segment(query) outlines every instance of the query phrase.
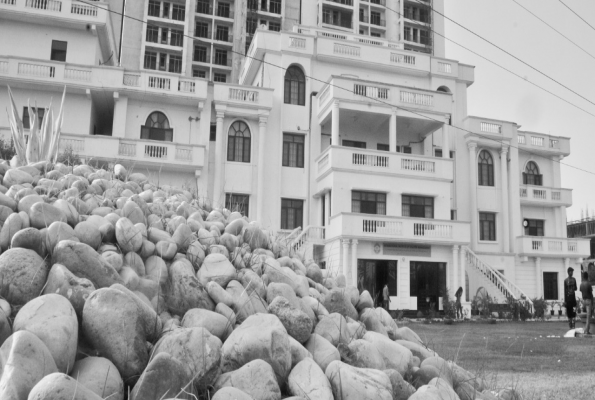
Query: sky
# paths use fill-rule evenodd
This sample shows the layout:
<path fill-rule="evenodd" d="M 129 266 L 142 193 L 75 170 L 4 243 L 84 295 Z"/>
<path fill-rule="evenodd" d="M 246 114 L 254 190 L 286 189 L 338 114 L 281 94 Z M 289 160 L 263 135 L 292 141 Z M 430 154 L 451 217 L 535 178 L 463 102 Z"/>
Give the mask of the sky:
<path fill-rule="evenodd" d="M 450 21 L 445 21 L 445 36 L 450 39 L 513 71 L 525 79 L 517 77 L 453 43 L 446 39 L 446 57 L 475 66 L 475 83 L 468 89 L 468 114 L 516 122 L 523 130 L 539 132 L 553 135 L 570 137 L 571 155 L 561 160 L 562 187 L 573 189 L 573 206 L 567 209 L 567 221 L 577 220 L 588 207 L 590 217 L 595 215 L 595 103 L 595 85 L 595 31 L 577 17 L 558 0 L 516 0 L 588 52 L 591 56 L 587 54 L 530 14 L 512 0 L 445 0 L 445 15 L 477 34 L 509 52 L 545 74 L 583 96 L 585 100 Z M 561 0 L 590 23 L 595 27 L 595 0 Z M 590 115 L 528 83 L 532 81 L 594 115 Z M 584 172 L 570 166 L 589 171 Z"/>

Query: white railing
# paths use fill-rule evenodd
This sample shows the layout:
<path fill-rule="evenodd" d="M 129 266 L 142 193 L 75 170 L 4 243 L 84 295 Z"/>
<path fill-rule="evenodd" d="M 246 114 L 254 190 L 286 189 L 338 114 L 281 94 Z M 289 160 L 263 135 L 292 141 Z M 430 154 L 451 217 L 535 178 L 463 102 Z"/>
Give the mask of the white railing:
<path fill-rule="evenodd" d="M 347 36 L 333 33 L 321 31 L 318 31 L 321 37 L 322 36 L 337 39 L 346 40 L 347 38 Z"/>
<path fill-rule="evenodd" d="M 494 288 L 507 298 L 511 297 L 518 300 L 523 297 L 532 305 L 532 302 L 529 297 L 512 282 L 497 270 L 480 260 L 474 252 L 466 246 L 462 246 L 467 256 L 467 266 L 471 269 L 477 272 L 491 282 Z"/>
<path fill-rule="evenodd" d="M 483 132 L 493 133 L 500 134 L 501 132 L 502 126 L 498 124 L 484 122 L 480 122 L 480 130 Z"/>
<path fill-rule="evenodd" d="M 559 148 L 559 140 L 554 139 L 550 139 L 549 142 L 550 145 L 548 146 L 551 148 Z"/>
<path fill-rule="evenodd" d="M 567 246 L 567 248 L 568 252 L 572 252 L 574 253 L 578 252 L 578 243 L 575 241 L 568 241 Z"/>
<path fill-rule="evenodd" d="M 417 105 L 432 106 L 433 104 L 433 96 L 431 95 L 416 93 L 404 91 L 400 91 L 400 101 L 404 103 L 419 104 Z"/>
<path fill-rule="evenodd" d="M 84 153 L 85 149 L 85 143 L 84 139 L 61 138 L 60 137 L 59 147 L 60 151 L 63 151 L 68 148 L 77 153 Z"/>
<path fill-rule="evenodd" d="M 92 71 L 88 70 L 84 70 L 71 68 L 65 68 L 64 73 L 64 78 L 67 79 L 82 81 L 90 81 L 91 77 Z"/>
<path fill-rule="evenodd" d="M 163 146 L 153 145 L 145 145 L 145 151 L 144 153 L 145 157 L 152 158 L 167 158 L 167 147 Z"/>
<path fill-rule="evenodd" d="M 136 155 L 136 143 L 132 142 L 133 143 L 124 142 L 120 142 L 119 145 L 118 153 L 119 155 L 135 157 Z"/>
<path fill-rule="evenodd" d="M 258 103 L 258 92 L 249 90 L 234 88 L 229 88 L 229 100 L 243 101 L 248 102 L 254 103 Z"/>
<path fill-rule="evenodd" d="M 526 198 L 527 196 L 527 189 L 525 188 L 520 188 L 520 197 L 522 198 Z"/>
<path fill-rule="evenodd" d="M 171 86 L 171 80 L 172 79 L 168 78 L 153 76 L 149 76 L 148 82 L 148 86 L 151 88 L 159 89 L 164 90 L 170 90 Z"/>
<path fill-rule="evenodd" d="M 18 63 L 18 75 L 26 75 L 42 77 L 51 78 L 55 78 L 55 67 L 51 66 L 37 64 L 23 63 Z"/>
<path fill-rule="evenodd" d="M 191 93 L 195 93 L 195 87 L 196 85 L 194 81 L 183 80 L 179 80 L 178 85 L 178 91 L 180 92 Z"/>
<path fill-rule="evenodd" d="M 9 65 L 8 61 L 6 61 L 0 60 L 0 72 L 6 72 L 8 71 L 8 67 Z"/>
<path fill-rule="evenodd" d="M 139 87 L 140 85 L 140 80 L 141 76 L 137 74 L 132 74 L 124 73 L 123 76 L 123 84 L 126 86 L 130 86 Z"/>
<path fill-rule="evenodd" d="M 290 42 L 289 46 L 294 48 L 298 48 L 305 49 L 306 47 L 306 41 L 304 38 L 290 37 Z"/>
<path fill-rule="evenodd" d="M 398 54 L 399 53 L 391 53 L 390 56 L 390 61 L 393 63 L 405 64 L 414 65 L 416 64 L 416 60 L 415 56 Z"/>
<path fill-rule="evenodd" d="M 85 4 L 79 3 L 75 3 L 73 2 L 71 6 L 71 13 L 74 14 L 88 16 L 96 17 L 97 15 L 97 7 L 92 6 Z"/>
<path fill-rule="evenodd" d="M 389 88 L 383 88 L 370 86 L 359 84 L 354 84 L 354 88 L 353 90 L 354 94 L 364 96 L 371 98 L 384 99 L 389 99 Z"/>
<path fill-rule="evenodd" d="M 326 154 L 318 163 L 318 172 L 322 171 L 324 169 L 328 166 L 329 162 L 329 154 Z"/>
<path fill-rule="evenodd" d="M 431 223 L 414 223 L 414 229 L 413 234 L 417 237 L 422 236 L 420 237 L 443 238 L 452 238 L 452 225 Z"/>
<path fill-rule="evenodd" d="M 531 144 L 535 146 L 538 146 L 542 147 L 544 143 L 544 138 L 542 137 L 531 136 Z"/>
<path fill-rule="evenodd" d="M 353 153 L 352 156 L 352 165 L 361 165 L 378 167 L 385 168 L 389 168 L 389 156 L 383 156 L 367 154 Z"/>
<path fill-rule="evenodd" d="M 361 38 L 356 39 L 361 43 L 378 46 L 384 46 L 384 42 L 373 40 Z"/>
<path fill-rule="evenodd" d="M 55 11 L 60 12 L 61 10 L 61 1 L 53 0 L 26 0 L 25 7 L 29 8 L 40 9 L 51 11 Z"/>
<path fill-rule="evenodd" d="M 561 192 L 559 191 L 552 191 L 551 194 L 551 200 L 558 201 L 562 200 L 561 199 Z"/>
<path fill-rule="evenodd" d="M 329 98 L 330 94 L 330 86 L 328 85 L 326 85 L 322 91 L 322 92 L 320 95 L 318 103 L 320 109 L 320 105 L 325 103 L 328 98 Z"/>
<path fill-rule="evenodd" d="M 187 161 L 192 161 L 192 149 L 176 147 L 175 158 L 176 160 Z"/>
<path fill-rule="evenodd" d="M 435 163 L 431 161 L 424 161 L 420 160 L 408 159 L 403 158 L 401 161 L 401 169 L 406 170 L 419 171 L 424 172 L 435 173 Z"/>
<path fill-rule="evenodd" d="M 518 135 L 518 143 L 521 144 L 526 144 L 526 140 L 524 135 Z"/>
<path fill-rule="evenodd" d="M 295 252 L 299 252 L 306 243 L 311 240 L 325 240 L 325 227 L 315 226 L 308 226 L 290 243 L 289 248 Z"/>
<path fill-rule="evenodd" d="M 362 231 L 365 233 L 373 233 L 393 235 L 402 235 L 402 222 L 398 221 L 388 221 L 376 220 L 364 219 L 362 223 Z"/>
<path fill-rule="evenodd" d="M 548 241 L 548 251 L 561 252 L 562 250 L 562 241 Z"/>
<path fill-rule="evenodd" d="M 532 241 L 531 239 L 531 249 L 535 251 L 541 251 L 543 248 L 543 241 L 541 240 L 537 240 L 533 239 Z"/>
<path fill-rule="evenodd" d="M 334 53 L 339 54 L 352 56 L 356 57 L 360 57 L 360 48 L 355 46 L 350 46 L 342 44 L 336 43 L 334 45 Z"/>
<path fill-rule="evenodd" d="M 438 71 L 444 73 L 452 73 L 452 66 L 450 63 L 438 62 Z"/>
<path fill-rule="evenodd" d="M 13 5 L 15 5 L 15 0 L 0 0 L 0 4 Z"/>
<path fill-rule="evenodd" d="M 532 190 L 533 194 L 533 198 L 544 200 L 548 199 L 547 198 L 547 192 L 546 190 L 538 189 L 534 189 Z"/>

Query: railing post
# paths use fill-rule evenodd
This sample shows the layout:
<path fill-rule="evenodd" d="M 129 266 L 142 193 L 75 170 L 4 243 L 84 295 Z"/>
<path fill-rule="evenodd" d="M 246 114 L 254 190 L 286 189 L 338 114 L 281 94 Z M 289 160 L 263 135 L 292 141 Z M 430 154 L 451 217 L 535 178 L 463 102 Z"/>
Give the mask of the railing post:
<path fill-rule="evenodd" d="M 502 233 L 503 249 L 504 253 L 509 253 L 510 249 L 510 238 L 509 225 L 508 186 L 508 175 L 507 168 L 508 160 L 507 162 L 508 147 L 503 146 L 500 151 L 501 177 L 501 185 L 502 215 Z"/>
<path fill-rule="evenodd" d="M 476 153 L 477 143 L 473 142 L 468 142 L 469 158 L 469 172 L 470 180 L 469 185 L 470 208 L 471 232 L 470 245 L 472 250 L 475 248 L 477 240 L 477 222 L 478 218 L 477 207 L 477 171 Z"/>
<path fill-rule="evenodd" d="M 332 128 L 331 145 L 336 146 L 340 146 L 341 144 L 339 138 L 339 101 L 335 100 L 332 106 Z"/>
<path fill-rule="evenodd" d="M 536 287 L 535 292 L 535 297 L 540 297 L 543 293 L 542 277 L 541 270 L 541 258 L 536 256 L 535 261 L 535 283 Z"/>
<path fill-rule="evenodd" d="M 393 108 L 391 112 L 389 124 L 389 152 L 397 152 L 397 141 L 398 137 L 397 126 L 397 110 Z"/>
<path fill-rule="evenodd" d="M 343 252 L 343 257 L 342 259 L 340 273 L 343 274 L 346 279 L 347 282 L 350 282 L 351 278 L 351 274 L 349 268 L 349 246 L 350 240 L 348 239 L 343 239 L 341 240 Z"/>
<path fill-rule="evenodd" d="M 452 250 L 452 262 L 451 273 L 452 277 L 451 280 L 452 284 L 450 290 L 451 291 L 450 295 L 453 296 L 461 285 L 459 283 L 459 265 L 458 261 L 459 245 L 453 245 Z"/>
<path fill-rule="evenodd" d="M 264 191 L 265 183 L 264 175 L 265 167 L 265 148 L 266 138 L 267 122 L 268 118 L 262 115 L 259 119 L 258 153 L 258 166 L 257 175 L 258 183 L 257 206 L 257 216 L 264 224 L 264 207 L 265 189 Z"/>
<path fill-rule="evenodd" d="M 222 195 L 225 202 L 224 195 L 221 191 L 225 189 L 224 188 L 222 183 L 224 174 L 223 155 L 224 150 L 223 147 L 224 140 L 223 131 L 224 112 L 217 111 L 216 116 L 216 135 L 215 168 L 214 188 L 212 198 L 215 203 L 220 205 L 220 199 Z"/>
<path fill-rule="evenodd" d="M 352 247 L 351 268 L 351 283 L 347 283 L 357 288 L 357 256 L 357 252 L 358 240 L 353 238 L 352 243 Z"/>

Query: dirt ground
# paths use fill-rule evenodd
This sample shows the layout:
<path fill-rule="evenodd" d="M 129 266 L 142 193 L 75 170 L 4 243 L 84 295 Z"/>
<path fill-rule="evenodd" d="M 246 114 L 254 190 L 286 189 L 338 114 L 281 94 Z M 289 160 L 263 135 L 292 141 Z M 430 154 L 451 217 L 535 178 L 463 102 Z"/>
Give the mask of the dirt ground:
<path fill-rule="evenodd" d="M 455 360 L 458 364 L 484 378 L 492 389 L 511 387 L 517 388 L 524 396 L 524 400 L 595 400 L 595 336 L 590 338 L 563 338 L 569 326 L 563 321 L 557 322 L 500 322 L 494 325 L 479 323 L 457 323 L 450 325 L 439 323 L 426 324 L 418 323 L 406 324 L 445 359 Z M 577 328 L 583 326 L 577 323 Z"/>

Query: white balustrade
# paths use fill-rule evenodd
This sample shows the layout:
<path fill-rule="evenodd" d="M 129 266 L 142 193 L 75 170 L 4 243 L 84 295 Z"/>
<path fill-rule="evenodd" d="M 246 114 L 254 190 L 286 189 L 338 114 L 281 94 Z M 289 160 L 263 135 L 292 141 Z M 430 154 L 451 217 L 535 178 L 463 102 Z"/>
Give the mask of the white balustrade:
<path fill-rule="evenodd" d="M 306 48 L 306 39 L 302 38 L 293 37 L 289 37 L 290 41 L 289 47 L 304 49 Z"/>
<path fill-rule="evenodd" d="M 55 67 L 46 65 L 26 63 L 18 63 L 18 74 L 21 75 L 37 76 L 38 77 L 55 78 Z"/>
<path fill-rule="evenodd" d="M 555 201 L 560 201 L 561 199 L 561 192 L 559 191 L 552 191 L 551 194 L 551 199 Z"/>
<path fill-rule="evenodd" d="M 442 73 L 452 73 L 452 66 L 450 63 L 438 62 L 438 71 Z"/>
<path fill-rule="evenodd" d="M 353 153 L 352 156 L 352 164 L 355 165 L 373 166 L 374 167 L 389 168 L 389 156 L 382 156 L 369 154 Z"/>
<path fill-rule="evenodd" d="M 322 36 L 337 39 L 346 40 L 347 38 L 347 36 L 333 33 L 319 31 L 320 36 Z"/>
<path fill-rule="evenodd" d="M 26 0 L 25 7 L 29 8 L 40 9 L 44 10 L 60 12 L 61 10 L 61 5 L 62 5 L 61 1 L 53 0 Z"/>
<path fill-rule="evenodd" d="M 543 249 L 543 241 L 541 240 L 537 240 L 533 239 L 532 241 L 531 239 L 531 249 L 535 251 L 542 251 Z"/>
<path fill-rule="evenodd" d="M 384 46 L 384 42 L 377 41 L 369 39 L 360 38 L 356 39 L 361 43 L 378 46 Z"/>
<path fill-rule="evenodd" d="M 170 90 L 171 86 L 171 79 L 169 78 L 153 76 L 149 76 L 148 85 L 151 89 L 152 88 L 164 90 Z"/>
<path fill-rule="evenodd" d="M 97 15 L 97 7 L 89 5 L 82 3 L 73 2 L 71 6 L 71 13 L 74 14 L 87 16 L 96 17 Z"/>
<path fill-rule="evenodd" d="M 371 98 L 384 99 L 389 99 L 389 88 L 383 88 L 371 86 L 360 84 L 354 84 L 354 88 L 353 90 L 355 95 L 360 95 Z"/>
<path fill-rule="evenodd" d="M 71 68 L 65 68 L 64 73 L 64 78 L 67 79 L 82 81 L 90 81 L 91 79 L 92 71 L 90 70 L 86 70 Z"/>
<path fill-rule="evenodd" d="M 549 147 L 552 148 L 559 148 L 559 140 L 551 139 L 549 141 Z"/>
<path fill-rule="evenodd" d="M 520 188 L 520 197 L 522 198 L 526 198 L 527 196 L 527 188 Z"/>
<path fill-rule="evenodd" d="M 144 153 L 145 157 L 154 158 L 167 158 L 167 152 L 168 148 L 164 146 L 152 145 L 146 145 L 144 146 L 145 150 Z"/>
<path fill-rule="evenodd" d="M 554 241 L 548 240 L 548 251 L 559 252 L 563 251 L 562 250 L 562 241 Z"/>
<path fill-rule="evenodd" d="M 60 151 L 64 151 L 65 149 L 70 148 L 73 152 L 78 153 L 83 153 L 85 150 L 85 143 L 84 139 L 64 138 L 60 138 L 59 147 Z"/>
<path fill-rule="evenodd" d="M 120 155 L 134 157 L 136 156 L 136 143 L 134 142 L 120 142 L 119 145 L 118 154 Z"/>
<path fill-rule="evenodd" d="M 542 147 L 544 144 L 544 139 L 543 137 L 531 136 L 531 144 L 534 146 L 538 146 Z"/>
<path fill-rule="evenodd" d="M 123 78 L 123 84 L 126 86 L 130 86 L 139 87 L 140 85 L 140 80 L 141 76 L 137 74 L 132 74 L 124 73 Z"/>
<path fill-rule="evenodd" d="M 362 233 L 374 233 L 392 235 L 402 235 L 402 222 L 398 221 L 385 221 L 379 220 L 363 219 L 362 224 Z"/>
<path fill-rule="evenodd" d="M 416 93 L 404 91 L 400 91 L 400 101 L 404 103 L 408 103 L 427 106 L 433 106 L 433 97 L 432 95 Z"/>
<path fill-rule="evenodd" d="M 360 48 L 355 46 L 352 46 L 336 43 L 334 45 L 334 53 L 344 55 L 352 56 L 356 57 L 360 57 Z"/>
<path fill-rule="evenodd" d="M 533 198 L 544 200 L 548 199 L 547 198 L 547 191 L 542 189 L 533 189 Z"/>
<path fill-rule="evenodd" d="M 196 85 L 194 81 L 184 80 L 180 79 L 178 83 L 178 91 L 180 92 L 191 93 L 195 93 L 195 87 Z"/>
<path fill-rule="evenodd" d="M 15 0 L 0 0 L 0 4 L 13 5 L 15 5 Z"/>
<path fill-rule="evenodd" d="M 416 63 L 416 56 L 397 54 L 399 53 L 391 53 L 390 56 L 390 61 L 394 63 L 403 64 L 415 65 Z"/>
<path fill-rule="evenodd" d="M 241 101 L 245 102 L 258 103 L 258 91 L 256 91 L 234 88 L 229 88 L 229 100 Z"/>
<path fill-rule="evenodd" d="M 8 67 L 9 65 L 8 61 L 6 61 L 0 60 L 0 73 L 6 72 L 8 71 Z"/>
<path fill-rule="evenodd" d="M 498 124 L 484 122 L 480 122 L 480 130 L 483 132 L 493 133 L 500 134 L 501 132 L 502 126 Z"/>
<path fill-rule="evenodd" d="M 176 147 L 175 159 L 177 160 L 186 161 L 192 161 L 192 149 L 186 148 Z"/>
<path fill-rule="evenodd" d="M 416 160 L 412 159 L 403 158 L 401 161 L 401 169 L 404 170 L 419 171 L 424 172 L 435 173 L 435 163 L 431 161 Z"/>
<path fill-rule="evenodd" d="M 518 135 L 518 140 L 517 140 L 519 144 L 526 144 L 526 139 L 524 135 Z"/>
<path fill-rule="evenodd" d="M 452 238 L 452 225 L 445 224 L 425 223 L 414 223 L 414 236 L 418 236 L 436 238 Z"/>
<path fill-rule="evenodd" d="M 576 241 L 568 241 L 567 246 L 568 252 L 572 252 L 574 253 L 578 252 L 578 245 Z"/>

